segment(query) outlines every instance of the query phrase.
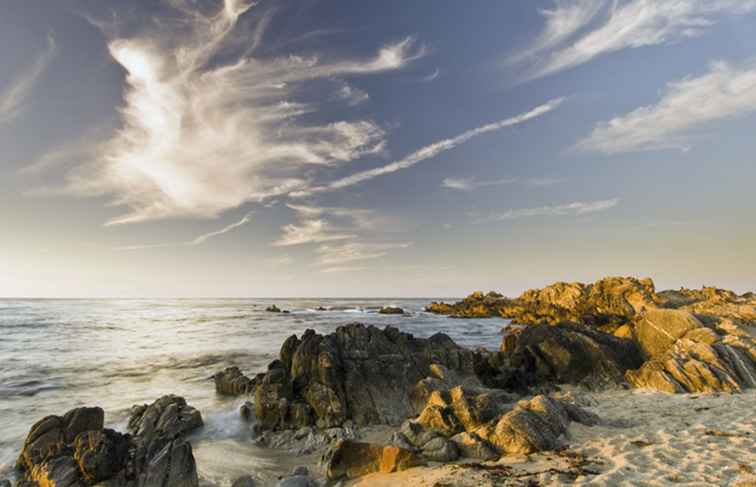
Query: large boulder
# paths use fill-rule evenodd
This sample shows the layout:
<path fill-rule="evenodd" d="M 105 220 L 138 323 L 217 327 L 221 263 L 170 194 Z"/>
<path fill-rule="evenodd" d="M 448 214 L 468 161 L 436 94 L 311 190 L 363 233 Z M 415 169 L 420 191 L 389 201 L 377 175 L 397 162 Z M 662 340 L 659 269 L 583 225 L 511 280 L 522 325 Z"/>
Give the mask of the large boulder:
<path fill-rule="evenodd" d="M 686 311 L 670 309 L 652 309 L 646 311 L 639 316 L 634 326 L 635 330 L 634 334 L 642 349 L 647 357 L 653 357 L 666 351 L 672 347 L 678 339 L 690 332 L 703 327 L 702 323 L 692 314 Z"/>
<path fill-rule="evenodd" d="M 122 434 L 104 427 L 104 414 L 101 408 L 78 408 L 70 411 L 63 416 L 49 416 L 39 421 L 31 428 L 17 463 L 22 485 L 45 487 L 84 487 L 104 483 L 120 487 L 198 486 L 198 478 L 190 444 L 183 437 L 202 423 L 201 416 L 180 397 L 167 396 L 150 405 L 135 407 L 129 424 L 130 434 Z"/>
<path fill-rule="evenodd" d="M 504 337 L 501 348 L 511 367 L 519 371 L 529 384 L 534 385 L 547 383 L 564 384 L 580 384 L 595 388 L 606 385 L 623 383 L 625 371 L 638 368 L 643 362 L 639 347 L 634 341 L 617 337 L 586 326 L 565 323 L 556 326 L 542 325 L 529 326 L 518 330 Z"/>
<path fill-rule="evenodd" d="M 391 473 L 405 470 L 423 464 L 422 459 L 411 451 L 390 445 L 386 446 L 349 440 L 345 440 L 337 443 L 324 454 L 321 460 L 321 464 L 329 480 L 350 479 L 377 472 L 386 473 Z"/>
<path fill-rule="evenodd" d="M 473 293 L 461 301 L 454 304 L 450 304 L 439 302 L 434 302 L 425 307 L 425 311 L 432 313 L 446 315 L 456 318 L 487 318 L 499 316 L 499 310 L 501 306 L 509 301 L 500 294 L 492 291 L 486 294 L 478 291 Z"/>
<path fill-rule="evenodd" d="M 359 324 L 351 324 L 337 329 L 334 333 L 322 336 L 309 329 L 301 338 L 291 337 L 283 344 L 279 359 L 269 365 L 269 370 L 256 381 L 255 404 L 258 427 L 264 430 L 296 429 L 305 426 L 317 425 L 320 429 L 338 426 L 351 419 L 356 425 L 381 424 L 398 424 L 405 419 L 418 413 L 422 405 L 413 400 L 413 392 L 419 380 L 429 377 L 433 365 L 439 365 L 460 376 L 475 377 L 476 353 L 456 345 L 447 335 L 438 334 L 426 339 L 415 338 L 392 327 L 383 329 Z"/>

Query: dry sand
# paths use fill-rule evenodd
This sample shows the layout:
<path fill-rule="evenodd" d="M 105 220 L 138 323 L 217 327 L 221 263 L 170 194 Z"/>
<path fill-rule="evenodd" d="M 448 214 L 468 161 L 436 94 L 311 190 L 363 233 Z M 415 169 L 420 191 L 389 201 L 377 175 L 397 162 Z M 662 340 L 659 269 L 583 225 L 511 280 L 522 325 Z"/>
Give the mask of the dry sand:
<path fill-rule="evenodd" d="M 741 486 L 756 487 L 756 479 L 753 484 L 743 482 L 756 467 L 756 390 L 737 395 L 719 394 L 673 395 L 635 390 L 575 394 L 591 411 L 602 417 L 603 425 L 591 427 L 578 424 L 572 424 L 565 440 L 566 449 L 559 453 L 547 453 L 518 458 L 503 458 L 495 463 L 482 466 L 456 465 L 418 468 L 394 474 L 374 474 L 354 481 L 348 485 L 363 487 L 428 486 L 443 487 L 536 485 L 541 486 L 579 485 L 608 486 L 734 486 L 738 478 Z"/>

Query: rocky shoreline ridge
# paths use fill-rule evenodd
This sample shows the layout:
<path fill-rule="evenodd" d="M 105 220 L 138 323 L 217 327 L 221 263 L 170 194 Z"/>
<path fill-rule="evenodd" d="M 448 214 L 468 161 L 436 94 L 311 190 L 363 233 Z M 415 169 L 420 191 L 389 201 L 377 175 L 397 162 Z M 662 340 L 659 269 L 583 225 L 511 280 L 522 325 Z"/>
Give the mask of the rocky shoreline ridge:
<path fill-rule="evenodd" d="M 595 475 L 583 460 L 566 449 L 572 424 L 588 428 L 617 426 L 589 410 L 590 400 L 581 396 L 581 391 L 644 389 L 673 394 L 736 394 L 756 387 L 756 296 L 712 288 L 657 292 L 651 279 L 607 278 L 592 284 L 558 283 L 509 299 L 497 293 L 474 293 L 456 304 L 431 303 L 426 311 L 457 317 L 504 317 L 521 326 L 505 332 L 499 350 L 466 349 L 441 333 L 420 339 L 390 326 L 383 329 L 353 323 L 324 336 L 312 330 L 288 338 L 266 371 L 250 376 L 236 366 L 218 372 L 213 378 L 217 394 L 248 398 L 239 413 L 256 433 L 255 441 L 261 446 L 305 454 L 319 453 L 321 459 L 317 469 L 299 468 L 277 483 L 282 487 L 346 486 L 368 474 L 393 474 L 416 468 L 454 466 L 499 479 L 490 485 L 532 485 L 527 475 L 515 475 L 500 464 L 503 459 L 550 452 L 562 462 L 565 479 Z M 203 426 L 201 414 L 180 397 L 164 396 L 151 404 L 133 407 L 126 434 L 104 428 L 104 413 L 99 407 L 77 408 L 61 416 L 47 416 L 32 426 L 17 462 L 19 487 L 82 487 L 86 486 L 139 487 L 200 486 L 189 435 Z M 235 481 L 234 487 L 258 486 L 252 473 Z M 755 482 L 747 468 L 739 485 Z M 385 308 L 398 315 L 398 308 Z"/>

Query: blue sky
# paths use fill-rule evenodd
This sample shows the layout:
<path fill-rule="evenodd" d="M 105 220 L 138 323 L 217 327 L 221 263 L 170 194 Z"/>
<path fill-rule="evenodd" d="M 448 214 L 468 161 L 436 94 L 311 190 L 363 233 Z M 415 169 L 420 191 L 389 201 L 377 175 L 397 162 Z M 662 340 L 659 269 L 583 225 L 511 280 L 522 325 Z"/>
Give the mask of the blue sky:
<path fill-rule="evenodd" d="M 163 0 L 120 2 L 114 0 L 0 1 L 0 207 L 0 296 L 460 296 L 476 289 L 496 289 L 512 294 L 557 280 L 590 280 L 614 274 L 652 276 L 660 287 L 717 285 L 743 291 L 756 289 L 756 233 L 753 196 L 756 105 L 756 0 L 607 0 L 354 2 L 332 1 Z"/>

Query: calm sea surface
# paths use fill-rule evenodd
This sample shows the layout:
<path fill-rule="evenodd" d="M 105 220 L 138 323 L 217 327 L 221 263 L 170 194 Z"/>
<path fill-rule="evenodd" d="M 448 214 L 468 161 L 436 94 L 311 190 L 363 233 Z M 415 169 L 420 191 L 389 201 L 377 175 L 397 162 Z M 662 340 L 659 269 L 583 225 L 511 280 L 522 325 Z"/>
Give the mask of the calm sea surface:
<path fill-rule="evenodd" d="M 300 334 L 309 327 L 323 334 L 351 322 L 397 327 L 422 338 L 442 331 L 464 346 L 498 348 L 505 320 L 457 320 L 425 313 L 421 310 L 431 299 L 397 300 L 324 299 L 302 300 L 209 299 L 205 300 L 0 300 L 0 479 L 12 476 L 13 465 L 29 426 L 47 414 L 63 414 L 74 406 L 97 405 L 105 409 L 107 425 L 123 431 L 130 406 L 147 403 L 167 393 L 179 394 L 202 412 L 206 426 L 192 437 L 200 475 L 205 482 L 225 486 L 242 474 L 255 474 L 264 485 L 302 460 L 253 447 L 251 427 L 239 419 L 238 408 L 245 399 L 216 397 L 211 375 L 227 366 L 236 365 L 249 375 L 264 370 L 268 362 L 276 358 L 281 344 L 290 334 Z M 408 311 L 407 316 L 386 316 L 376 313 L 381 306 L 394 304 Z M 292 314 L 269 314 L 263 310 L 273 303 Z M 329 311 L 314 311 L 321 306 Z"/>

